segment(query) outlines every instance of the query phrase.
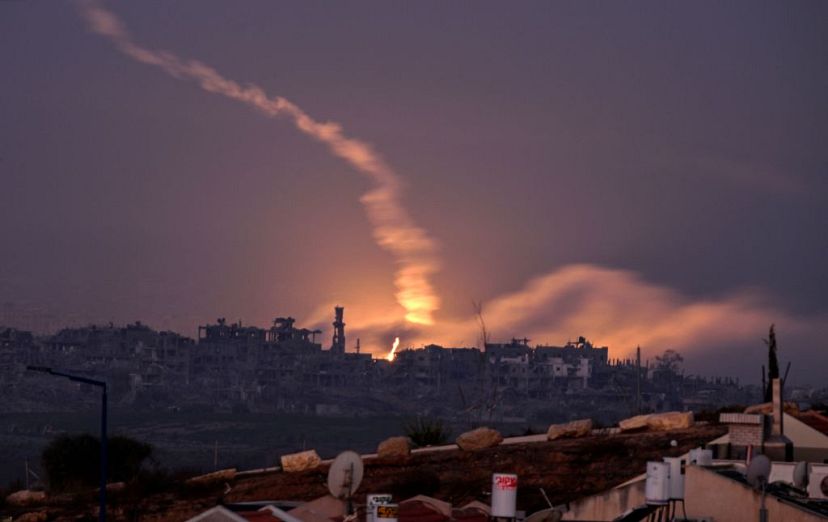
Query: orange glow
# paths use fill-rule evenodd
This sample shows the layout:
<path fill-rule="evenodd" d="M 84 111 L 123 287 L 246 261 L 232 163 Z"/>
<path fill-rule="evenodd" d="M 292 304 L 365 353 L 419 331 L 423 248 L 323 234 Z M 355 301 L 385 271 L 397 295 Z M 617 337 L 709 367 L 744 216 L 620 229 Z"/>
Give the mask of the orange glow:
<path fill-rule="evenodd" d="M 399 337 L 395 337 L 391 350 L 386 357 L 386 358 L 389 362 L 394 360 L 396 352 L 399 346 L 400 342 L 400 341 Z"/>
<path fill-rule="evenodd" d="M 559 344 L 583 334 L 598 345 L 609 345 L 612 357 L 622 357 L 635 352 L 636 346 L 640 345 L 648 357 L 669 348 L 679 350 L 685 355 L 702 352 L 713 346 L 748 344 L 761 337 L 771 322 L 784 325 L 784 331 L 791 335 L 824 333 L 827 315 L 797 316 L 774 304 L 759 292 L 746 290 L 702 300 L 692 298 L 672 288 L 647 281 L 635 272 L 585 264 L 564 266 L 533 278 L 517 290 L 492 297 L 485 302 L 486 325 L 493 342 L 503 342 L 515 336 L 526 336 L 535 344 Z M 364 349 L 377 357 L 392 360 L 385 341 L 394 334 L 406 336 L 406 346 L 417 347 L 434 343 L 447 347 L 480 347 L 480 324 L 473 314 L 445 316 L 429 325 L 416 324 L 405 317 L 407 310 L 395 307 L 387 301 L 363 301 L 349 308 L 349 326 L 353 335 L 361 337 Z M 329 319 L 332 303 L 321 309 L 312 324 L 324 325 Z"/>

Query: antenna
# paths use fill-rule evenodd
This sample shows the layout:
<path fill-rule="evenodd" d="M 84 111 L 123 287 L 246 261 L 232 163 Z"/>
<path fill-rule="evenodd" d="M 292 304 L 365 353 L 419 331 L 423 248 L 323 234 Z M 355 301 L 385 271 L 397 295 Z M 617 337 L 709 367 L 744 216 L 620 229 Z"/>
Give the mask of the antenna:
<path fill-rule="evenodd" d="M 810 466 L 808 462 L 802 461 L 797 464 L 794 469 L 793 476 L 793 484 L 795 488 L 802 490 L 807 490 L 809 483 Z"/>
<path fill-rule="evenodd" d="M 337 456 L 329 469 L 327 481 L 329 493 L 337 499 L 342 499 L 347 500 L 347 505 L 348 515 L 352 510 L 351 499 L 358 488 L 363 477 L 364 468 L 360 455 L 352 451 L 344 451 Z"/>
<path fill-rule="evenodd" d="M 748 467 L 746 473 L 746 479 L 751 486 L 756 489 L 764 489 L 764 487 L 767 483 L 771 468 L 771 463 L 767 456 L 759 454 L 755 456 Z"/>

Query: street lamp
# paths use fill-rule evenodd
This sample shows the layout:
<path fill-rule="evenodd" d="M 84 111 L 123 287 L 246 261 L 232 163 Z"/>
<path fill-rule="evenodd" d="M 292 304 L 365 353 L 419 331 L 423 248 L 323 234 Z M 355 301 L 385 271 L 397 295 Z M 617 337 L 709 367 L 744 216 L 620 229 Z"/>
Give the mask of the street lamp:
<path fill-rule="evenodd" d="M 69 374 L 54 370 L 52 368 L 43 366 L 27 366 L 27 370 L 40 372 L 55 376 L 66 378 L 73 381 L 100 387 L 102 392 L 101 427 L 100 466 L 99 507 L 99 522 L 106 522 L 106 493 L 108 452 L 107 443 L 107 386 L 106 382 Z"/>

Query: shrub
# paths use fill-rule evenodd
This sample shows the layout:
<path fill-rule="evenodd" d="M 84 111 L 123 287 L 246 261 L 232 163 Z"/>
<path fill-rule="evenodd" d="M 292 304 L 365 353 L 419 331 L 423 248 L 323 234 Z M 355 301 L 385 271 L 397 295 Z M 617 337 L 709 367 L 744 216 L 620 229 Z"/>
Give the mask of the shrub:
<path fill-rule="evenodd" d="M 41 458 L 42 466 L 50 487 L 54 491 L 70 491 L 97 486 L 99 482 L 100 472 L 100 443 L 98 438 L 87 434 L 79 435 L 62 435 L 53 440 L 44 450 Z M 152 457 L 152 446 L 126 437 L 115 436 L 108 439 L 108 463 L 107 478 L 109 482 L 129 481 L 135 477 L 141 469 L 144 462 Z"/>
<path fill-rule="evenodd" d="M 406 423 L 404 427 L 405 433 L 411 440 L 415 446 L 420 447 L 439 445 L 447 443 L 449 439 L 449 433 L 444 424 L 440 419 L 431 419 L 423 417 L 417 417 Z"/>

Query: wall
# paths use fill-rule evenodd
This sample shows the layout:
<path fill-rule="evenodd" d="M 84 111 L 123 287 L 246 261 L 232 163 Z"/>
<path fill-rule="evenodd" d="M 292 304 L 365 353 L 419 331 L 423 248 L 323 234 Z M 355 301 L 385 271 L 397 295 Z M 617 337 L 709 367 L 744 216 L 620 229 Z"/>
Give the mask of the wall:
<path fill-rule="evenodd" d="M 612 521 L 622 513 L 633 507 L 645 504 L 645 480 L 643 475 L 631 481 L 609 490 L 580 500 L 570 504 L 568 512 L 564 514 L 562 520 Z"/>
<path fill-rule="evenodd" d="M 710 517 L 713 522 L 734 521 L 750 521 L 757 520 L 762 496 L 746 485 L 718 474 L 710 470 L 696 466 L 687 466 L 685 487 L 686 509 L 689 518 Z M 766 502 L 770 521 L 801 522 L 825 522 L 825 518 L 785 504 L 773 497 L 768 496 Z"/>

